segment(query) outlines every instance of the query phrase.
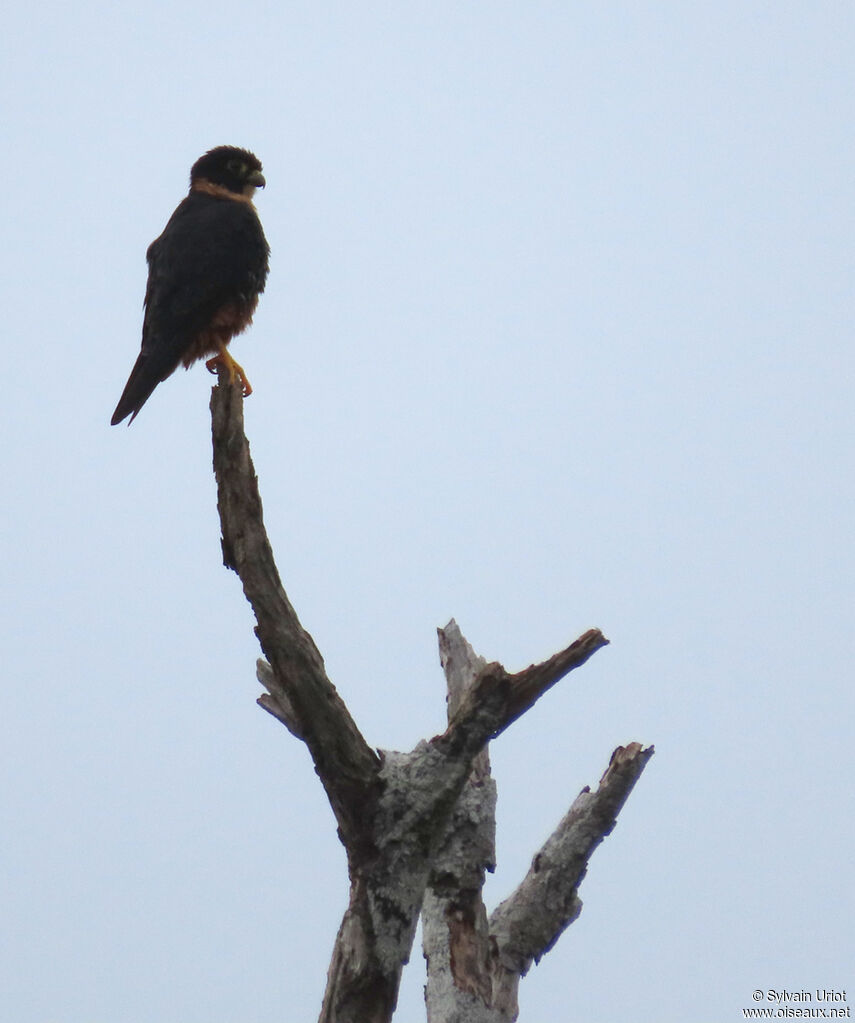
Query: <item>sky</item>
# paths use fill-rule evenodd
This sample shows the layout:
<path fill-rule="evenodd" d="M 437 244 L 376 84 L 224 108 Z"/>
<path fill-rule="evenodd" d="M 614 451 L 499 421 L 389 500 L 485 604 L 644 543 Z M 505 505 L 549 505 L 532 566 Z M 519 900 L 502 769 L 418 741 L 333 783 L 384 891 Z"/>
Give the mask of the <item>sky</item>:
<path fill-rule="evenodd" d="M 201 364 L 162 383 L 131 427 L 107 425 L 139 348 L 146 249 L 185 192 L 190 164 L 207 149 L 226 142 L 256 151 L 269 184 L 256 201 L 272 251 L 270 277 L 251 331 L 231 346 L 256 389 L 244 408 L 268 526 L 286 590 L 369 744 L 404 751 L 443 729 L 445 703 L 434 630 L 454 617 L 477 651 L 514 671 L 550 655 L 593 626 L 612 643 L 561 683 L 490 747 L 499 794 L 496 872 L 485 889 L 489 909 L 508 894 L 583 785 L 595 785 L 617 744 L 654 744 L 657 751 L 582 883 L 583 914 L 520 986 L 521 1022 L 724 1023 L 768 1002 L 771 991 L 855 991 L 853 753 L 853 234 L 855 10 L 844 2 L 420 2 L 63 4 L 47 1 L 8 10 L 0 50 L 3 338 L 0 779 L 0 1006 L 15 1023 L 266 1023 L 316 1019 L 347 890 L 344 853 L 305 748 L 255 704 L 257 642 L 237 578 L 222 567 L 210 451 L 209 376 Z M 395 1019 L 422 1020 L 423 958 L 416 944 Z"/>

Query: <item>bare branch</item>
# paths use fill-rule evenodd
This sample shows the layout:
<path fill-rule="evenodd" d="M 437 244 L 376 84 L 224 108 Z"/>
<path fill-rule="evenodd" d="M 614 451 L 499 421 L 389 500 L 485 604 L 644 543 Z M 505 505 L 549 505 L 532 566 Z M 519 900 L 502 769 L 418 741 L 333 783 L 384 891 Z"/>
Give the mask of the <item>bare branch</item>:
<path fill-rule="evenodd" d="M 446 677 L 447 687 L 447 716 L 450 723 L 456 713 L 465 693 L 473 684 L 477 676 L 487 665 L 486 660 L 475 652 L 463 635 L 456 621 L 452 618 L 445 627 L 437 629 L 440 659 Z"/>
<path fill-rule="evenodd" d="M 585 663 L 597 651 L 609 642 L 598 629 L 590 629 L 566 648 L 542 663 L 531 666 L 516 674 L 510 674 L 497 662 L 485 663 L 459 703 L 446 732 L 436 740 L 451 750 L 480 750 L 488 740 L 497 736 L 526 711 L 547 691 L 569 672 Z"/>
<path fill-rule="evenodd" d="M 256 678 L 269 691 L 261 695 L 255 702 L 283 724 L 291 733 L 294 737 L 302 740 L 304 738 L 298 721 L 286 691 L 279 683 L 273 670 L 267 661 L 259 658 L 256 663 Z"/>
<path fill-rule="evenodd" d="M 349 849 L 366 842 L 366 801 L 372 800 L 380 765 L 377 755 L 369 748 L 324 670 L 323 660 L 310 635 L 303 629 L 281 583 L 264 525 L 260 495 L 243 425 L 243 402 L 239 386 L 229 383 L 226 369 L 219 368 L 219 384 L 213 389 L 211 402 L 213 442 L 224 564 L 238 574 L 257 621 L 257 635 L 277 683 L 261 704 L 306 741 Z M 277 700 L 277 691 L 287 694 L 286 701 Z"/>
<path fill-rule="evenodd" d="M 615 817 L 651 753 L 632 743 L 626 750 L 618 748 L 595 796 L 586 789 L 533 861 L 532 870 L 514 894 L 488 920 L 481 896 L 485 870 L 492 870 L 495 857 L 495 785 L 490 775 L 486 748 L 474 760 L 472 774 L 465 785 L 436 858 L 423 905 L 424 951 L 428 966 L 426 1001 L 429 1023 L 510 1023 L 517 1018 L 518 983 L 533 962 L 546 952 L 582 909 L 577 891 L 591 853 L 613 827 Z M 557 655 L 514 675 L 476 655 L 453 620 L 439 632 L 440 656 L 448 680 L 450 726 L 442 739 L 452 745 L 465 744 L 471 733 L 484 731 L 483 706 L 492 704 L 496 733 L 519 716 L 564 675 L 607 642 L 598 630 L 591 630 Z M 456 729 L 463 729 L 463 739 L 452 737 Z"/>
<path fill-rule="evenodd" d="M 588 860 L 597 847 L 615 826 L 617 816 L 654 751 L 652 746 L 644 749 L 637 741 L 615 750 L 595 793 L 585 787 L 556 829 L 533 859 L 531 867 L 521 884 L 490 916 L 489 928 L 494 950 L 494 992 L 510 1014 L 509 1019 L 515 1018 L 518 983 L 529 967 L 551 949 L 565 929 L 581 912 L 582 904 L 576 892 L 586 873 Z"/>
<path fill-rule="evenodd" d="M 507 718 L 503 724 L 504 729 L 531 707 L 539 698 L 568 673 L 584 664 L 593 654 L 610 643 L 599 629 L 590 629 L 564 649 L 540 664 L 532 665 L 511 677 L 511 695 Z"/>

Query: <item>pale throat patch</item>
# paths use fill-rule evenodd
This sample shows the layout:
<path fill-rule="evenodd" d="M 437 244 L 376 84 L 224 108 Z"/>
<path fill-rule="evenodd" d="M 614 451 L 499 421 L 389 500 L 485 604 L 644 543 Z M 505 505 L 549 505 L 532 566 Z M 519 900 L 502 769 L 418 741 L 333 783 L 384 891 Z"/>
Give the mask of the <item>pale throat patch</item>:
<path fill-rule="evenodd" d="M 253 205 L 252 201 L 257 187 L 247 184 L 240 193 L 229 190 L 224 186 L 213 183 L 207 179 L 201 178 L 192 183 L 191 191 L 205 194 L 234 201 L 243 202 L 249 205 Z"/>

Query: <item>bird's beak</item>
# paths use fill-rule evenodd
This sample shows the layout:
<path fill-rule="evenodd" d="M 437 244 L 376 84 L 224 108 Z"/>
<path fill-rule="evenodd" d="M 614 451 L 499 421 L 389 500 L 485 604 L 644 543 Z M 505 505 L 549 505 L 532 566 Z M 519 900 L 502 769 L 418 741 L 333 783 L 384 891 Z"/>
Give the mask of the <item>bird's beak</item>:
<path fill-rule="evenodd" d="M 247 179 L 248 184 L 254 187 L 264 188 L 266 184 L 266 181 L 263 175 L 260 171 L 254 171 Z"/>

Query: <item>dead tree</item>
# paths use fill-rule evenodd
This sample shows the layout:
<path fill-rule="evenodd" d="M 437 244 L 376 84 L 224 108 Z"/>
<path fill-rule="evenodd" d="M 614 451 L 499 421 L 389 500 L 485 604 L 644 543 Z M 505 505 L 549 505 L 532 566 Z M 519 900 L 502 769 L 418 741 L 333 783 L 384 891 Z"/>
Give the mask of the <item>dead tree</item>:
<path fill-rule="evenodd" d="M 615 750 L 596 791 L 584 788 L 550 838 L 534 856 L 530 870 L 513 894 L 488 916 L 481 895 L 486 870 L 493 870 L 496 790 L 490 772 L 487 746 L 564 676 L 609 642 L 598 629 L 591 629 L 553 657 L 514 674 L 475 655 L 454 621 L 439 631 L 440 656 L 448 686 L 448 729 L 406 753 L 371 749 L 327 675 L 316 644 L 301 625 L 281 583 L 263 523 L 261 500 L 244 430 L 241 392 L 222 369 L 211 400 L 214 461 L 224 564 L 238 574 L 257 621 L 256 633 L 265 657 L 256 668 L 265 692 L 257 701 L 308 748 L 335 815 L 348 863 L 351 895 L 334 946 L 320 1018 L 321 1023 L 385 1023 L 391 1019 L 421 912 L 428 977 L 425 992 L 428 1023 L 510 1023 L 516 1019 L 519 978 L 548 951 L 582 908 L 577 893 L 591 853 L 615 825 L 617 815 L 654 750 L 634 742 Z"/>

